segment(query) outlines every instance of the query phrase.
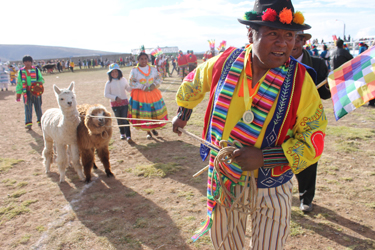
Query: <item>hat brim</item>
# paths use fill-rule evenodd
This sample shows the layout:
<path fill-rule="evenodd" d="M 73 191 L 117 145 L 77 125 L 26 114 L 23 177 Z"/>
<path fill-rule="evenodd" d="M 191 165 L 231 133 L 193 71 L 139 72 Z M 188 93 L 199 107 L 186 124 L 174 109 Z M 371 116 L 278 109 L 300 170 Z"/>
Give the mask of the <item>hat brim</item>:
<path fill-rule="evenodd" d="M 311 34 L 306 34 L 308 33 L 304 34 L 298 34 L 304 36 L 306 40 L 306 41 L 311 39 L 312 35 L 311 37 Z"/>
<path fill-rule="evenodd" d="M 294 31 L 307 30 L 311 28 L 311 26 L 306 24 L 302 25 L 293 23 L 291 24 L 283 24 L 279 22 L 273 22 L 258 20 L 248 20 L 238 19 L 238 20 L 241 24 L 248 25 L 254 24 L 260 26 L 265 26 L 273 28 L 288 30 Z"/>
<path fill-rule="evenodd" d="M 110 74 L 113 70 L 117 70 L 121 72 L 122 73 L 121 69 L 114 68 L 114 69 L 109 70 L 108 69 L 107 74 Z"/>

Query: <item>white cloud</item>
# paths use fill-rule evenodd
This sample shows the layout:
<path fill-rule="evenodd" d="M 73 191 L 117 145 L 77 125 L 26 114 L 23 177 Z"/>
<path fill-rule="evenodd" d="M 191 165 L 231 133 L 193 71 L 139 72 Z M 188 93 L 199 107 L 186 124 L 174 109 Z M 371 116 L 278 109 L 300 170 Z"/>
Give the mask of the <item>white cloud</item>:
<path fill-rule="evenodd" d="M 296 10 L 303 9 L 320 8 L 321 12 L 325 12 L 325 10 L 332 9 L 340 9 L 345 8 L 349 10 L 355 8 L 365 9 L 366 8 L 375 8 L 375 1 L 371 0 L 363 0 L 359 2 L 360 1 L 352 0 L 308 0 L 306 1 L 293 1 L 294 7 Z"/>
<path fill-rule="evenodd" d="M 155 2 L 142 1 L 143 7 L 131 7 L 141 5 L 131 0 L 98 0 L 86 1 L 68 0 L 52 5 L 50 1 L 44 0 L 35 1 L 19 0 L 17 4 L 17 12 L 8 11 L 15 8 L 8 2 L 2 5 L 0 12 L 2 20 L 12 20 L 1 28 L 5 34 L 12 34 L 0 38 L 0 44 L 34 44 L 73 47 L 111 51 L 128 52 L 133 48 L 139 48 L 143 43 L 146 47 L 167 46 L 179 46 L 182 50 L 192 49 L 196 51 L 203 51 L 208 49 L 208 39 L 215 39 L 217 44 L 226 39 L 228 45 L 241 46 L 247 42 L 245 27 L 237 22 L 237 17 L 242 17 L 245 12 L 252 9 L 255 1 L 207 0 L 169 0 L 162 1 L 163 5 L 154 7 Z M 310 0 L 300 1 L 294 0 L 294 8 L 303 12 L 306 18 L 306 22 L 313 27 L 309 32 L 316 38 L 327 40 L 332 40 L 332 35 L 342 36 L 344 21 L 346 26 L 346 35 L 350 34 L 354 38 L 375 35 L 375 26 L 371 22 L 375 8 L 375 0 L 364 0 L 360 2 L 353 0 Z M 22 28 L 22 32 L 17 31 Z"/>

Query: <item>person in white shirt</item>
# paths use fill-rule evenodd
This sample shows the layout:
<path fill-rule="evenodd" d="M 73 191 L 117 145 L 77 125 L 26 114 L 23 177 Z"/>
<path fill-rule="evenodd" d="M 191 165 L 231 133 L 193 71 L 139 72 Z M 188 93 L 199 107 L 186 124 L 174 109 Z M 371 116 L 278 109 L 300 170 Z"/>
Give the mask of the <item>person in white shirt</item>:
<path fill-rule="evenodd" d="M 123 76 L 122 72 L 120 69 L 118 64 L 114 63 L 109 66 L 109 71 L 107 72 L 109 80 L 106 83 L 105 87 L 104 96 L 110 100 L 112 109 L 116 117 L 127 118 L 128 112 L 128 105 L 129 103 L 125 89 L 130 92 L 131 90 L 127 80 Z M 120 126 L 123 125 L 129 125 L 128 120 L 124 119 L 117 119 L 118 124 L 120 127 L 120 137 L 122 140 L 126 139 L 129 143 L 133 143 L 131 137 L 130 126 Z"/>

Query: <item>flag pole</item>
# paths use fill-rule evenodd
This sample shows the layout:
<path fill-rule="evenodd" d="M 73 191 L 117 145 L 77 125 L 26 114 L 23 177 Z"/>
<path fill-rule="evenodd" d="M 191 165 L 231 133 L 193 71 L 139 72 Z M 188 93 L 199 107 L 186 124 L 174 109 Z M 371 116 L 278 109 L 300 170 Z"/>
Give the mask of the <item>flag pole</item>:
<path fill-rule="evenodd" d="M 327 79 L 325 79 L 325 80 L 318 84 L 316 87 L 318 89 L 327 83 Z"/>

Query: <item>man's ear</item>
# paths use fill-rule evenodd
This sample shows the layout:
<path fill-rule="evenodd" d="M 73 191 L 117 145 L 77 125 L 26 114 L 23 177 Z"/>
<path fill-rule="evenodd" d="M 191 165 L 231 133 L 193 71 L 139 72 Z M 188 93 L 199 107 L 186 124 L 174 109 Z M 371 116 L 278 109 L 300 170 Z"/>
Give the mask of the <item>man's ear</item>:
<path fill-rule="evenodd" d="M 252 44 L 253 42 L 253 31 L 250 27 L 248 30 L 248 34 L 247 32 L 249 43 Z"/>

